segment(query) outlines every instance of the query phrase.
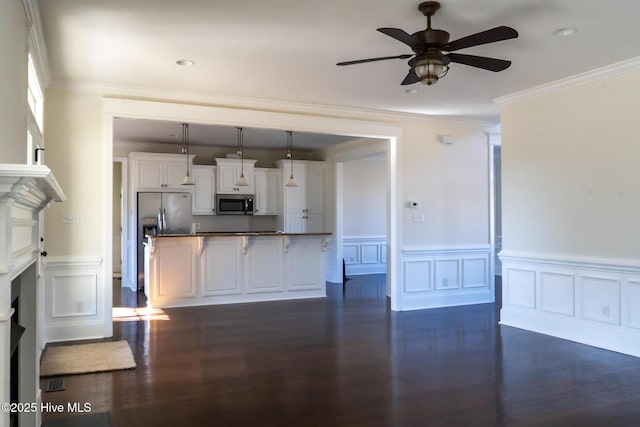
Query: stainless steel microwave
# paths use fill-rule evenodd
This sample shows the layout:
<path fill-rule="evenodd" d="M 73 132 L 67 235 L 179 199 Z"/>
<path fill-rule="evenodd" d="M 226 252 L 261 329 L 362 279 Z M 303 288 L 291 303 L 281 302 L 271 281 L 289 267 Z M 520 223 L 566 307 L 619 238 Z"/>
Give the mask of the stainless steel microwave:
<path fill-rule="evenodd" d="M 253 215 L 254 211 L 254 195 L 227 194 L 216 194 L 216 209 L 218 215 Z"/>

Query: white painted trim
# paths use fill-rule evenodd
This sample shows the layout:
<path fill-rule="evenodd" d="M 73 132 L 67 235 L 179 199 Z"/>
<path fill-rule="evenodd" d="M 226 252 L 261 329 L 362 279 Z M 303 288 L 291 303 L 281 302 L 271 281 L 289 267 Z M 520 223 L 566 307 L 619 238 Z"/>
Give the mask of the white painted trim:
<path fill-rule="evenodd" d="M 49 85 L 51 75 L 49 59 L 42 25 L 40 12 L 37 0 L 23 0 L 23 4 L 25 11 L 27 26 L 29 45 L 34 61 L 36 61 L 36 71 L 39 75 L 43 91 Z"/>
<path fill-rule="evenodd" d="M 43 296 L 44 300 L 43 327 L 43 338 L 45 342 L 67 341 L 94 338 L 105 338 L 112 335 L 112 292 L 111 275 L 105 277 L 104 272 L 105 260 L 100 256 L 58 256 L 48 258 L 43 270 L 44 280 Z M 73 293 L 62 295 L 53 292 L 60 291 L 55 284 L 66 283 L 72 286 L 78 286 L 76 280 L 81 280 L 81 289 L 89 290 L 89 296 L 93 291 L 95 295 L 91 298 L 82 300 L 83 296 L 78 296 L 78 302 L 94 304 L 78 310 L 64 311 L 57 311 L 56 301 L 65 305 L 69 298 L 76 298 Z"/>
<path fill-rule="evenodd" d="M 445 255 L 465 253 L 487 253 L 490 249 L 490 245 L 486 244 L 467 244 L 465 245 L 428 246 L 407 246 L 402 249 L 402 253 L 404 256 L 417 255 Z"/>
<path fill-rule="evenodd" d="M 126 286 L 135 291 L 137 287 L 130 275 L 129 267 L 130 259 L 129 251 L 132 250 L 129 237 L 129 218 L 128 214 L 129 210 L 129 184 L 128 180 L 129 164 L 128 157 L 114 157 L 112 161 L 121 163 L 121 174 L 122 196 L 121 203 L 123 216 L 121 220 L 121 226 L 122 230 L 120 234 L 121 238 L 121 259 L 122 259 L 120 276 L 122 279 L 122 286 Z M 118 277 L 118 275 L 114 273 L 114 277 Z"/>
<path fill-rule="evenodd" d="M 569 255 L 532 253 L 503 250 L 499 255 L 502 262 L 513 262 L 531 264 L 536 264 L 557 265 L 563 267 L 590 269 L 605 271 L 611 271 L 639 273 L 640 267 L 640 261 L 633 259 L 623 259 L 587 256 L 582 257 Z"/>
<path fill-rule="evenodd" d="M 164 88 L 155 88 L 127 85 L 115 85 L 101 82 L 79 81 L 54 81 L 50 82 L 49 87 L 59 89 L 92 93 L 115 98 L 161 99 L 170 102 L 190 102 L 211 105 L 222 105 L 237 108 L 271 111 L 294 111 L 300 114 L 305 114 L 323 116 L 352 116 L 369 120 L 391 121 L 401 119 L 418 119 L 436 124 L 455 124 L 483 130 L 495 126 L 495 121 L 476 120 L 451 116 L 439 116 L 397 111 L 390 111 L 335 105 L 322 105 L 299 102 L 236 96 L 180 90 L 171 90 Z"/>
<path fill-rule="evenodd" d="M 502 107 L 539 96 L 548 94 L 589 83 L 608 78 L 640 69 L 640 57 L 634 58 L 592 70 L 572 76 L 511 94 L 494 99 L 495 103 Z"/>
<path fill-rule="evenodd" d="M 431 247 L 411 247 L 402 249 L 402 274 L 403 310 L 411 310 L 495 302 L 494 279 L 489 275 L 490 251 L 490 246 L 486 244 L 468 244 L 457 246 Z M 465 285 L 465 278 L 468 272 L 472 277 L 477 275 L 477 271 L 469 261 L 481 261 L 483 266 L 482 278 L 480 282 Z M 417 274 L 414 266 L 421 266 L 424 270 L 422 274 Z M 455 263 L 454 272 L 446 266 Z M 472 270 L 466 271 L 467 267 Z"/>
<path fill-rule="evenodd" d="M 45 259 L 44 264 L 46 269 L 80 267 L 98 267 L 102 265 L 104 260 L 99 256 L 50 256 Z"/>
<path fill-rule="evenodd" d="M 640 330 L 635 322 L 640 318 L 640 303 L 632 298 L 636 286 L 640 285 L 640 264 L 635 260 L 559 255 L 546 255 L 508 251 L 503 251 L 500 255 L 503 265 L 503 306 L 501 312 L 501 323 L 507 325 L 640 357 Z"/>

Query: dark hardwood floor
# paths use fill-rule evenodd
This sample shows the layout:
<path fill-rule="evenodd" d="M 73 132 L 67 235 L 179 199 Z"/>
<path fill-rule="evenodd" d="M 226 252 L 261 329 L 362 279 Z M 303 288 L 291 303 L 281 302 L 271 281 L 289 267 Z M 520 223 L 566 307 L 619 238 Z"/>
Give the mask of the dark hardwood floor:
<path fill-rule="evenodd" d="M 344 294 L 341 285 L 328 285 L 328 298 L 322 299 L 171 309 L 164 310 L 169 319 L 115 322 L 113 339 L 127 339 L 139 366 L 134 370 L 66 377 L 66 391 L 43 393 L 46 403 L 90 402 L 94 412 L 108 412 L 113 426 L 565 426 L 640 426 L 640 359 L 496 324 L 498 312 L 493 304 L 407 312 L 390 312 L 385 294 L 384 276 L 354 276 L 347 284 Z M 56 419 L 55 415 L 43 414 L 44 421 Z M 128 295 L 129 303 L 137 302 L 136 295 Z"/>

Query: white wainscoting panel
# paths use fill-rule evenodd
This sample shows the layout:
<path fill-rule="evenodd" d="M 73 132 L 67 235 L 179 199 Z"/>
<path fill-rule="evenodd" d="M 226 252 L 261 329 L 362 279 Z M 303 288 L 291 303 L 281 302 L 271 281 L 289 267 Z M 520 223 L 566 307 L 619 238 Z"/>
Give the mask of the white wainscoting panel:
<path fill-rule="evenodd" d="M 381 274 L 386 273 L 387 265 L 387 259 L 386 251 L 387 239 L 383 236 L 363 236 L 357 237 L 352 236 L 343 238 L 343 255 L 345 262 L 346 275 Z"/>
<path fill-rule="evenodd" d="M 627 306 L 625 310 L 628 314 L 628 323 L 629 327 L 634 328 L 640 329 L 640 281 L 628 280 L 628 295 L 625 299 Z"/>
<path fill-rule="evenodd" d="M 403 275 L 402 279 L 401 310 L 409 310 L 483 303 L 489 303 L 495 301 L 494 288 L 494 281 L 489 278 L 490 245 L 467 245 L 458 247 L 413 247 L 403 249 L 402 254 Z"/>
<path fill-rule="evenodd" d="M 199 263 L 200 269 L 200 281 L 203 291 L 203 296 L 230 295 L 238 295 L 242 293 L 241 260 L 241 255 L 240 240 L 232 237 L 230 238 L 221 237 L 214 239 L 206 239 L 201 262 Z"/>
<path fill-rule="evenodd" d="M 488 267 L 486 258 L 464 258 L 462 261 L 462 286 L 466 288 L 481 287 L 486 287 L 486 279 L 488 276 Z"/>
<path fill-rule="evenodd" d="M 600 258 L 532 254 L 504 251 L 500 255 L 503 268 L 503 304 L 500 323 L 640 357 L 640 263 L 636 260 L 623 260 Z"/>
<path fill-rule="evenodd" d="M 111 283 L 106 284 L 103 275 L 102 257 L 47 257 L 44 271 L 44 338 L 46 342 L 65 341 L 94 338 L 101 338 L 111 335 L 111 311 L 106 308 L 111 306 Z"/>
<path fill-rule="evenodd" d="M 503 289 L 506 289 L 504 300 L 510 305 L 518 306 L 526 308 L 536 308 L 536 275 L 534 270 L 515 268 L 503 268 L 506 272 L 507 281 L 506 279 L 507 287 L 503 282 Z"/>
<path fill-rule="evenodd" d="M 542 272 L 540 275 L 540 309 L 544 311 L 571 316 L 575 316 L 575 303 L 574 299 L 575 291 L 575 280 L 574 275 L 551 272 Z"/>
<path fill-rule="evenodd" d="M 431 291 L 433 287 L 432 282 L 432 266 L 433 262 L 430 260 L 421 259 L 419 260 L 406 260 L 404 263 L 404 293 Z"/>
<path fill-rule="evenodd" d="M 620 325 L 620 297 L 621 285 L 619 280 L 598 277 L 580 276 L 578 280 L 580 291 L 580 305 L 582 318 L 598 322 Z"/>
<path fill-rule="evenodd" d="M 279 239 L 263 238 L 256 238 L 250 240 L 251 250 L 244 254 L 244 272 L 246 283 L 246 293 L 279 292 L 284 291 L 283 274 L 282 268 L 283 264 L 283 254 L 282 243 Z"/>
<path fill-rule="evenodd" d="M 460 288 L 460 259 L 439 259 L 435 261 L 435 288 L 439 290 L 445 289 Z"/>

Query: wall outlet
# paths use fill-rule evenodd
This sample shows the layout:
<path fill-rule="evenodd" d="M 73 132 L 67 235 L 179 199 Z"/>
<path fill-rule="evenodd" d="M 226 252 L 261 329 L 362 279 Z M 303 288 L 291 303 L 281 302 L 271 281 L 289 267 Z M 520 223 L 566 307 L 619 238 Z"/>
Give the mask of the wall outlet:
<path fill-rule="evenodd" d="M 610 316 L 610 307 L 608 306 L 601 306 L 601 316 L 605 318 L 609 318 Z"/>
<path fill-rule="evenodd" d="M 443 278 L 443 287 L 448 287 L 448 280 L 447 278 Z"/>
<path fill-rule="evenodd" d="M 80 313 L 84 312 L 84 303 L 82 301 L 78 301 L 77 303 L 76 301 L 76 308 L 75 306 L 76 312 L 76 313 Z"/>

